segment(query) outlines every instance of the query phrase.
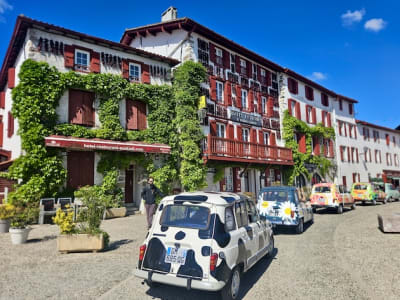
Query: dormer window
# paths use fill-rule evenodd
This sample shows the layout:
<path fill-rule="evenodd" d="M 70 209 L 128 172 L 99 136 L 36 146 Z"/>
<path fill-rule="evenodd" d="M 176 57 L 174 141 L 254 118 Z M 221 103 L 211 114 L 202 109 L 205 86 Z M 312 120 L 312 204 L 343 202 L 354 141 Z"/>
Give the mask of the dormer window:
<path fill-rule="evenodd" d="M 75 52 L 75 68 L 78 70 L 85 71 L 89 72 L 90 56 L 89 52 L 78 49 L 76 49 Z"/>
<path fill-rule="evenodd" d="M 138 64 L 133 63 L 129 63 L 129 81 L 137 82 L 141 82 L 140 73 L 141 75 L 141 66 Z"/>

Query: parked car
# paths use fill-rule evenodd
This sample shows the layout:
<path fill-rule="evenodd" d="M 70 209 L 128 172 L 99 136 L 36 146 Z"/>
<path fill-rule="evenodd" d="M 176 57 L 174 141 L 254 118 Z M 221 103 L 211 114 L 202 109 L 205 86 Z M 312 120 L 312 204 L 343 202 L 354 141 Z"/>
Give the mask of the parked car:
<path fill-rule="evenodd" d="M 304 223 L 309 222 L 313 222 L 314 218 L 312 208 L 306 205 L 306 202 L 301 200 L 299 197 L 298 191 L 296 187 L 282 186 L 274 186 L 272 187 L 268 187 L 262 188 L 259 194 L 257 206 L 261 215 L 266 217 L 274 226 L 287 226 L 294 227 L 297 233 L 301 234 L 304 230 Z"/>
<path fill-rule="evenodd" d="M 371 203 L 375 206 L 377 201 L 381 201 L 385 205 L 387 201 L 386 199 L 386 195 L 384 192 L 382 187 L 379 187 L 379 184 L 371 183 L 360 182 L 358 183 L 354 183 L 352 186 L 351 193 L 355 201 L 360 202 L 363 204 L 367 203 Z"/>
<path fill-rule="evenodd" d="M 314 185 L 312 189 L 311 197 L 311 206 L 313 207 L 314 211 L 318 208 L 322 208 L 335 209 L 338 214 L 344 213 L 343 212 L 344 207 L 350 207 L 351 209 L 355 209 L 356 205 L 354 200 L 351 194 L 347 191 L 346 187 L 342 185 L 338 185 L 334 183 L 320 183 Z"/>
<path fill-rule="evenodd" d="M 389 202 L 394 202 L 395 200 L 399 201 L 400 199 L 400 194 L 399 190 L 396 189 L 393 184 L 389 183 L 388 183 L 381 184 L 384 186 L 384 190 L 386 197 L 386 201 Z"/>
<path fill-rule="evenodd" d="M 193 192 L 170 196 L 163 198 L 156 212 L 152 226 L 143 244 L 140 249 L 138 265 L 134 272 L 137 277 L 144 279 L 149 286 L 159 283 L 207 291 L 220 291 L 222 299 L 236 299 L 239 293 L 241 275 L 247 271 L 258 261 L 263 257 L 273 252 L 274 246 L 274 238 L 271 224 L 259 215 L 255 205 L 247 196 L 229 193 Z"/>

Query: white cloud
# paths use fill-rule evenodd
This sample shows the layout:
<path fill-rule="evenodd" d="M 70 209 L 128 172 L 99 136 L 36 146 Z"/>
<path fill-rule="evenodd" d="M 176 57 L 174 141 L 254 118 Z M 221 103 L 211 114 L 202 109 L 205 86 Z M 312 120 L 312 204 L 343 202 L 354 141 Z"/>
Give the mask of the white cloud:
<path fill-rule="evenodd" d="M 312 80 L 318 81 L 322 81 L 326 79 L 327 79 L 327 75 L 321 72 L 314 72 L 308 77 Z"/>
<path fill-rule="evenodd" d="M 367 11 L 363 8 L 360 10 L 356 10 L 352 12 L 349 10 L 345 13 L 341 15 L 342 23 L 345 26 L 349 26 L 356 22 L 360 22 L 365 14 L 366 12 Z"/>
<path fill-rule="evenodd" d="M 386 27 L 387 23 L 387 22 L 380 18 L 374 18 L 367 21 L 366 22 L 364 26 L 365 29 L 370 31 L 377 32 L 378 32 Z"/>
<path fill-rule="evenodd" d="M 11 10 L 14 8 L 6 1 L 8 0 L 0 0 L 0 14 L 2 14 L 7 10 Z"/>

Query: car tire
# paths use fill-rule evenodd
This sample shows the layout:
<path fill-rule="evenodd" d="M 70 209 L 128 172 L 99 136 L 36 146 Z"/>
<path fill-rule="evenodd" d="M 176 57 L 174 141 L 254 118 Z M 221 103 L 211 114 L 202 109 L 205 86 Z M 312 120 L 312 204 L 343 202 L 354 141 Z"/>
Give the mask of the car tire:
<path fill-rule="evenodd" d="M 376 203 L 376 200 L 374 200 L 376 199 L 372 200 L 372 205 L 374 205 L 375 207 Z"/>
<path fill-rule="evenodd" d="M 355 210 L 356 208 L 356 203 L 354 202 L 351 207 L 352 210 Z"/>
<path fill-rule="evenodd" d="M 314 213 L 318 212 L 317 211 L 317 210 L 314 206 L 312 209 L 313 214 Z"/>
<path fill-rule="evenodd" d="M 269 249 L 266 255 L 266 257 L 271 257 L 273 253 L 275 248 L 274 245 L 274 238 L 272 234 L 270 241 L 270 244 Z"/>
<path fill-rule="evenodd" d="M 297 226 L 296 227 L 296 233 L 299 234 L 303 233 L 304 229 L 304 223 L 303 219 L 300 219 L 300 220 Z"/>
<path fill-rule="evenodd" d="M 341 205 L 339 205 L 336 210 L 337 215 L 338 214 L 342 214 L 343 212 L 343 206 Z"/>
<path fill-rule="evenodd" d="M 385 197 L 382 202 L 384 204 L 388 203 L 387 202 L 387 199 Z"/>
<path fill-rule="evenodd" d="M 240 269 L 241 268 L 238 267 L 234 268 L 227 283 L 226 283 L 224 287 L 221 291 L 221 299 L 224 300 L 234 300 L 239 298 L 240 286 Z"/>
<path fill-rule="evenodd" d="M 160 287 L 161 284 L 157 282 L 152 282 L 154 281 L 148 282 L 150 281 L 145 280 L 145 282 L 149 288 L 154 288 L 152 289 Z"/>
<path fill-rule="evenodd" d="M 365 205 L 365 201 L 362 201 L 362 205 Z"/>
<path fill-rule="evenodd" d="M 315 213 L 311 212 L 311 217 L 310 224 L 313 224 L 314 222 L 314 214 Z"/>

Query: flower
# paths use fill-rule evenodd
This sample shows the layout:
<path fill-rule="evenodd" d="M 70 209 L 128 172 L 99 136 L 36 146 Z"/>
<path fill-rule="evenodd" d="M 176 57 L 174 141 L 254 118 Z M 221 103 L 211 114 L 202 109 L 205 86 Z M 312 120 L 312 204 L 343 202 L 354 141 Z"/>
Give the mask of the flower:
<path fill-rule="evenodd" d="M 283 221 L 292 221 L 293 217 L 292 216 L 292 212 L 294 212 L 296 208 L 295 209 L 295 205 L 292 202 L 288 201 L 281 203 L 280 211 L 280 215 Z"/>

